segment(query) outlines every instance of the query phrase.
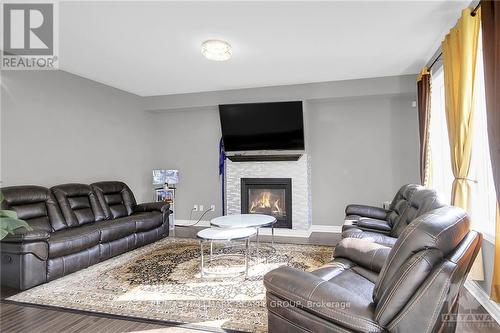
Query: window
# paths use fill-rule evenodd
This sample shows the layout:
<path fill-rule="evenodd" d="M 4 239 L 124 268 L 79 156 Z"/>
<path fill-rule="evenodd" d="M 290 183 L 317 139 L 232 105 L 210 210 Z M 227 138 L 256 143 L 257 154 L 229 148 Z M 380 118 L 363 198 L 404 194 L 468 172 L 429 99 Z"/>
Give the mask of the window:
<path fill-rule="evenodd" d="M 482 49 L 480 45 L 478 53 L 476 72 L 476 101 L 475 126 L 473 136 L 472 158 L 469 176 L 474 182 L 470 182 L 471 186 L 471 203 L 470 212 L 472 228 L 481 232 L 487 237 L 495 234 L 496 200 L 491 164 L 487 132 L 486 101 L 485 96 L 484 75 Z M 436 189 L 447 202 L 451 202 L 451 195 L 452 183 L 454 178 L 452 173 L 449 143 L 445 111 L 444 78 L 443 67 L 432 72 L 431 113 L 429 135 L 430 152 L 431 156 L 430 186 Z"/>
<path fill-rule="evenodd" d="M 493 236 L 495 232 L 496 208 L 496 199 L 488 140 L 485 89 L 482 47 L 481 43 L 479 43 L 478 57 L 476 69 L 476 104 L 475 127 L 472 150 L 472 156 L 470 174 L 469 178 L 477 181 L 472 186 L 471 215 L 473 227 L 487 236 Z M 482 40 L 481 35 L 478 40 Z"/>
<path fill-rule="evenodd" d="M 432 73 L 431 94 L 431 112 L 429 128 L 429 138 L 431 167 L 430 172 L 430 186 L 436 190 L 447 203 L 451 203 L 451 197 L 452 183 L 454 178 L 452 174 L 448 133 L 446 121 L 445 108 L 444 73 L 442 66 Z"/>

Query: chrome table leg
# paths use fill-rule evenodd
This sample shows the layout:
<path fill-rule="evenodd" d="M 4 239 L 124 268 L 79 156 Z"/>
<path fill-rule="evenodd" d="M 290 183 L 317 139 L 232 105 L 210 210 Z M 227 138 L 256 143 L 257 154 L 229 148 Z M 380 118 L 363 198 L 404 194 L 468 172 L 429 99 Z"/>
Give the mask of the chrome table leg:
<path fill-rule="evenodd" d="M 201 278 L 205 277 L 204 276 L 204 255 L 203 246 L 203 242 L 201 239 L 200 243 L 201 255 Z"/>
<path fill-rule="evenodd" d="M 248 277 L 248 260 L 249 244 L 249 238 L 246 239 L 245 252 L 245 277 Z"/>
<path fill-rule="evenodd" d="M 260 228 L 257 228 L 256 231 L 257 232 L 256 235 L 256 252 L 257 262 L 258 264 L 259 256 L 259 232 Z"/>
<path fill-rule="evenodd" d="M 274 222 L 271 227 L 272 231 L 272 245 L 274 248 Z"/>

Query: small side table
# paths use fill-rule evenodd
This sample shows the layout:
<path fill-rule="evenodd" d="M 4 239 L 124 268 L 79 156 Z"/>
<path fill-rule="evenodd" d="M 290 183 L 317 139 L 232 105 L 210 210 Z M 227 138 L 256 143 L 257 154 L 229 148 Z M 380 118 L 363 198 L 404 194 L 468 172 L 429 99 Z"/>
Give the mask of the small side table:
<path fill-rule="evenodd" d="M 170 232 L 174 237 L 175 233 L 175 218 L 176 214 L 175 205 L 175 188 L 168 188 L 166 184 L 165 186 L 154 188 L 154 200 L 157 202 L 165 202 L 170 204 L 170 210 L 173 212 L 169 216 L 169 228 Z"/>
<path fill-rule="evenodd" d="M 245 252 L 244 256 L 245 264 L 245 277 L 249 276 L 248 275 L 249 239 L 257 233 L 255 228 L 222 229 L 221 228 L 210 228 L 204 229 L 198 232 L 197 236 L 200 240 L 201 261 L 200 265 L 201 277 L 203 278 L 207 273 L 205 269 L 204 242 L 210 242 L 210 256 L 209 258 L 211 262 L 213 258 L 213 241 L 226 241 L 245 240 Z M 227 257 L 228 255 L 221 254 L 223 255 L 216 255 L 219 257 Z M 234 254 L 231 256 L 238 256 L 238 254 Z"/>
<path fill-rule="evenodd" d="M 227 215 L 214 218 L 210 222 L 211 225 L 220 228 L 233 230 L 239 228 L 256 228 L 256 248 L 257 258 L 259 258 L 259 229 L 262 227 L 271 227 L 272 239 L 272 247 L 274 250 L 274 226 L 277 221 L 275 217 L 269 215 L 257 214 L 237 214 L 235 215 Z"/>

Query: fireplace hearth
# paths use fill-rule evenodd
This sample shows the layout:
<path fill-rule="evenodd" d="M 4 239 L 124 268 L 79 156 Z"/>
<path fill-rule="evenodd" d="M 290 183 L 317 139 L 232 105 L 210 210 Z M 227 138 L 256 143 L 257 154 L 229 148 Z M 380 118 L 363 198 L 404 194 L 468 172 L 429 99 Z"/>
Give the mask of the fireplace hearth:
<path fill-rule="evenodd" d="M 278 220 L 274 227 L 281 228 L 292 228 L 292 183 L 291 178 L 241 178 L 241 212 L 244 214 L 262 214 L 274 216 Z"/>

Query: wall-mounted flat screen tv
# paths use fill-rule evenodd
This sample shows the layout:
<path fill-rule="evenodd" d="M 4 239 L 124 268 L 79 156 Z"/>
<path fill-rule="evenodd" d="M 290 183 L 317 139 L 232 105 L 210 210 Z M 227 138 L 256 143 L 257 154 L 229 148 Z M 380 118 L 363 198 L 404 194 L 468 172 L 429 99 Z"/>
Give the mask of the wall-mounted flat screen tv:
<path fill-rule="evenodd" d="M 231 104 L 219 105 L 219 111 L 222 131 L 222 135 L 226 151 L 285 150 L 304 150 L 304 139 L 303 110 L 302 101 L 292 101 L 288 102 L 257 103 L 241 104 Z"/>

